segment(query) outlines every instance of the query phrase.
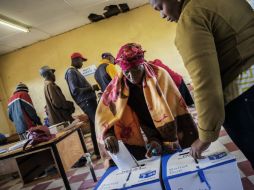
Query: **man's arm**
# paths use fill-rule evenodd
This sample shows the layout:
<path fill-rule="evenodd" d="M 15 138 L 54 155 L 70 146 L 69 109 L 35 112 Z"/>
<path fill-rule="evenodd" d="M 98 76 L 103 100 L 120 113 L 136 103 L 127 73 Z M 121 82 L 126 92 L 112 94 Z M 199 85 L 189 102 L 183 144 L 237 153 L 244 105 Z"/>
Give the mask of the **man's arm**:
<path fill-rule="evenodd" d="M 77 95 L 85 93 L 92 91 L 93 91 L 92 87 L 89 86 L 85 88 L 80 88 L 79 86 L 76 72 L 71 69 L 69 69 L 66 74 L 67 75 L 66 79 L 71 93 L 73 96 L 77 96 Z"/>
<path fill-rule="evenodd" d="M 23 94 L 21 97 L 21 101 L 22 109 L 24 109 L 24 110 L 28 115 L 31 120 L 36 124 L 38 125 L 42 125 L 42 124 L 39 117 L 38 116 L 34 107 L 32 103 L 32 101 L 29 95 L 27 94 Z"/>
<path fill-rule="evenodd" d="M 73 103 L 66 100 L 62 92 L 58 86 L 51 83 L 46 86 L 47 92 L 50 98 L 53 105 L 58 109 L 72 109 L 73 107 Z"/>
<path fill-rule="evenodd" d="M 8 115 L 9 119 L 13 122 L 12 113 L 9 107 L 8 110 Z"/>
<path fill-rule="evenodd" d="M 178 24 L 176 40 L 176 44 L 191 78 L 193 82 L 194 86 L 195 104 L 197 109 L 199 126 L 198 125 L 199 135 L 199 139 L 204 142 L 210 142 L 214 141 L 218 138 L 221 125 L 223 124 L 225 115 L 224 110 L 224 102 L 222 85 L 219 65 L 216 48 L 210 24 L 208 21 L 198 16 L 184 15 Z"/>

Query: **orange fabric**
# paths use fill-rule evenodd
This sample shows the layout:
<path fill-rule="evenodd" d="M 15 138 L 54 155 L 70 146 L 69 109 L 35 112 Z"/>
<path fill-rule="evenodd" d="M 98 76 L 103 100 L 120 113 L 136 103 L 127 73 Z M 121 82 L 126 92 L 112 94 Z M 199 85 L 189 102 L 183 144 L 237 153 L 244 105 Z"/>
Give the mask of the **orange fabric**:
<path fill-rule="evenodd" d="M 144 146 L 145 144 L 141 133 L 140 126 L 138 119 L 136 115 L 127 104 L 125 111 L 124 109 L 124 111 L 123 115 L 125 115 L 125 117 L 122 117 L 122 119 L 118 121 L 114 124 L 114 129 L 116 136 L 118 140 L 122 140 L 125 143 L 131 145 L 135 145 Z"/>

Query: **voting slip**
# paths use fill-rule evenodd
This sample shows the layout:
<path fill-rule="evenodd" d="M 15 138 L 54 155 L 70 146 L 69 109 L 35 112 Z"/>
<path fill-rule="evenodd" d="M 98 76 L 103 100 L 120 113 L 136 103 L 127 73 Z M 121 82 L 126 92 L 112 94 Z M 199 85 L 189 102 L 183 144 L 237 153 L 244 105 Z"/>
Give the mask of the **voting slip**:
<path fill-rule="evenodd" d="M 129 170 L 133 168 L 133 167 L 137 167 L 138 165 L 137 161 L 135 159 L 128 150 L 122 141 L 118 141 L 119 147 L 119 152 L 116 154 L 111 153 L 108 151 L 109 154 L 119 169 L 120 170 Z"/>

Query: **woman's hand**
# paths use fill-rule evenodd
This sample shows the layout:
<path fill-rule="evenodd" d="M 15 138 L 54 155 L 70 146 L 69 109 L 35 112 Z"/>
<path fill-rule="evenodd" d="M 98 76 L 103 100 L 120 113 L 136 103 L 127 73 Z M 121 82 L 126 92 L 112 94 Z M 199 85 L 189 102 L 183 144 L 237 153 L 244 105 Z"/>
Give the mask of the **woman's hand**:
<path fill-rule="evenodd" d="M 115 154 L 119 152 L 119 146 L 117 138 L 114 136 L 108 136 L 104 141 L 106 150 L 110 151 L 111 153 Z"/>
<path fill-rule="evenodd" d="M 147 147 L 146 157 L 149 158 L 153 156 L 158 156 L 162 154 L 162 148 L 161 143 L 155 140 L 152 140 L 148 145 L 147 143 L 146 149 Z"/>

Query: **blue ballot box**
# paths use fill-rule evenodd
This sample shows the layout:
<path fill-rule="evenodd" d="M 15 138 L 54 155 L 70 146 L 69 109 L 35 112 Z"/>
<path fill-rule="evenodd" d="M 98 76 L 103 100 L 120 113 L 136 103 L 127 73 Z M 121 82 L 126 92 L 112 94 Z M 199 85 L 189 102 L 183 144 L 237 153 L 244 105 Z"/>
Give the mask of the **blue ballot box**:
<path fill-rule="evenodd" d="M 95 188 L 95 190 L 105 190 L 118 189 L 145 190 L 162 190 L 162 185 L 160 177 L 161 175 L 160 171 L 161 163 L 161 158 L 159 157 L 152 157 L 151 159 L 147 159 L 139 161 L 138 160 L 139 167 L 135 167 L 129 170 L 125 170 L 121 171 L 116 167 L 112 167 L 107 170 L 102 177 Z"/>
<path fill-rule="evenodd" d="M 237 164 L 235 157 L 228 152 L 223 145 L 218 142 L 214 142 L 204 153 L 205 159 L 197 160 L 195 161 L 189 154 L 189 149 L 185 149 L 172 155 L 167 155 L 162 157 L 162 176 L 163 182 L 167 190 L 241 190 L 243 189 Z"/>

